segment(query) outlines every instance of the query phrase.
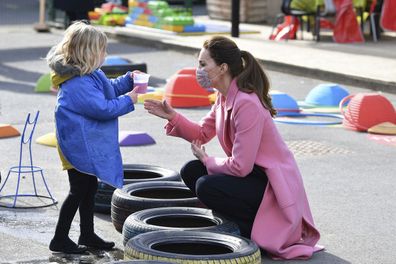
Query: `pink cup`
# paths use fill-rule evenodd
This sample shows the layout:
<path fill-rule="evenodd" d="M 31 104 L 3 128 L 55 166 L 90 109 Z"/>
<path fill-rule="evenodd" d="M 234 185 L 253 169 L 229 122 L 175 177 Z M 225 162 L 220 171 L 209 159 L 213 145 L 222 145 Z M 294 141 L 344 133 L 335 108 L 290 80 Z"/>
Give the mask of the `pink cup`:
<path fill-rule="evenodd" d="M 137 85 L 138 88 L 136 92 L 140 94 L 143 94 L 147 92 L 148 83 L 150 75 L 145 73 L 134 73 L 134 87 L 136 87 Z"/>

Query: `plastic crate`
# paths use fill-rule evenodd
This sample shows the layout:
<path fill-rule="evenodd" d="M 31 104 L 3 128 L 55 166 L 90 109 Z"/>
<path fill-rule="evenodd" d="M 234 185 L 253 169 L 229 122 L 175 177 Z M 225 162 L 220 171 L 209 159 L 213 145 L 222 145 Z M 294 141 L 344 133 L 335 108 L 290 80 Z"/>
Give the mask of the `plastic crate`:
<path fill-rule="evenodd" d="M 143 72 L 147 72 L 147 64 L 142 62 L 133 62 L 127 59 L 118 57 L 114 57 L 110 56 L 111 57 L 107 57 L 105 63 L 102 65 L 101 70 L 105 73 L 108 78 L 114 78 L 124 74 L 129 71 L 131 71 L 138 70 Z"/>

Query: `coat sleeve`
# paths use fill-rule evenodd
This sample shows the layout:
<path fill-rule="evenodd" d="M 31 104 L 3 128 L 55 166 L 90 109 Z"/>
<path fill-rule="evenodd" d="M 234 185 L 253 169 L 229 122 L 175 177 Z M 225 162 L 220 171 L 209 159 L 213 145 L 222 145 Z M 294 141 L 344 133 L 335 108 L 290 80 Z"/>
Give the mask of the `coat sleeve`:
<path fill-rule="evenodd" d="M 166 134 L 173 136 L 180 137 L 190 142 L 193 140 L 200 140 L 204 144 L 211 140 L 216 134 L 215 127 L 215 119 L 216 115 L 215 110 L 215 106 L 212 107 L 209 113 L 199 122 L 194 122 L 179 113 L 169 122 L 165 125 Z"/>
<path fill-rule="evenodd" d="M 210 175 L 219 173 L 243 177 L 249 174 L 253 169 L 260 146 L 264 127 L 266 121 L 265 116 L 262 115 L 263 111 L 262 107 L 247 100 L 245 100 L 234 106 L 230 122 L 234 127 L 235 132 L 232 147 L 231 156 L 224 158 L 212 157 L 208 157 L 203 161 Z"/>
<path fill-rule="evenodd" d="M 68 92 L 68 96 L 72 97 L 70 101 L 72 105 L 70 108 L 74 111 L 79 113 L 92 119 L 103 120 L 111 120 L 128 113 L 134 110 L 134 105 L 132 99 L 126 95 L 121 95 L 112 99 L 106 99 L 103 86 L 90 78 L 81 78 L 77 84 Z"/>
<path fill-rule="evenodd" d="M 133 78 L 129 75 L 132 73 L 128 72 L 125 75 L 117 77 L 118 78 L 113 79 L 109 79 L 112 86 L 113 87 L 116 94 L 118 96 L 122 95 L 132 90 L 134 85 Z"/>

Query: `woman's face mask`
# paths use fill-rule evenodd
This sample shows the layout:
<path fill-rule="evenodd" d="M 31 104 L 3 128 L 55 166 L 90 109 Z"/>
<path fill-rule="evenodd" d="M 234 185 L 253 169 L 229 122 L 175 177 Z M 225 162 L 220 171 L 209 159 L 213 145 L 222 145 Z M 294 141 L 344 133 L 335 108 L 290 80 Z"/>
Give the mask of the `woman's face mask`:
<path fill-rule="evenodd" d="M 197 68 L 196 71 L 196 78 L 198 83 L 209 92 L 213 92 L 214 91 L 212 83 L 212 80 L 219 76 L 221 73 L 220 71 L 217 75 L 212 78 L 209 77 L 209 73 L 207 71 L 200 68 Z"/>
<path fill-rule="evenodd" d="M 197 81 L 200 85 L 201 86 L 206 89 L 210 89 L 212 86 L 211 79 L 210 79 L 208 74 L 205 70 L 198 68 L 196 70 L 196 77 Z"/>
<path fill-rule="evenodd" d="M 210 92 L 213 92 L 213 88 L 214 83 L 213 82 L 218 76 L 222 74 L 221 70 L 219 67 L 211 57 L 209 51 L 204 48 L 202 48 L 198 57 L 199 65 L 196 70 L 196 79 L 200 86 Z M 213 73 L 218 73 L 214 76 L 213 77 Z M 208 76 L 212 74 L 212 77 Z"/>

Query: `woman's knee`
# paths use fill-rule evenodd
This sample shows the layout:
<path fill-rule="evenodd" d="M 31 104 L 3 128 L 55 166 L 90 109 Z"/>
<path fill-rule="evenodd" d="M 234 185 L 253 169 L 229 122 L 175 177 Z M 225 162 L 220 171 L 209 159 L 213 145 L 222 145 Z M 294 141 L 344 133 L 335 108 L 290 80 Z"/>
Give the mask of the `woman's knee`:
<path fill-rule="evenodd" d="M 186 163 L 182 168 L 180 172 L 180 173 L 182 180 L 190 189 L 192 191 L 195 193 L 196 185 L 196 181 L 202 176 L 207 174 L 207 171 L 205 167 L 201 161 L 197 160 L 193 160 Z"/>
<path fill-rule="evenodd" d="M 216 190 L 215 186 L 215 182 L 211 176 L 203 176 L 198 179 L 196 183 L 196 187 L 195 191 L 197 196 L 202 202 L 207 203 L 212 200 L 213 200 L 215 196 L 218 196 L 218 192 Z"/>
<path fill-rule="evenodd" d="M 180 172 L 180 176 L 181 174 L 182 179 L 189 176 L 190 175 L 192 175 L 196 173 L 197 169 L 198 168 L 204 165 L 198 160 L 192 160 L 188 162 L 181 168 Z"/>

